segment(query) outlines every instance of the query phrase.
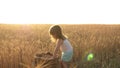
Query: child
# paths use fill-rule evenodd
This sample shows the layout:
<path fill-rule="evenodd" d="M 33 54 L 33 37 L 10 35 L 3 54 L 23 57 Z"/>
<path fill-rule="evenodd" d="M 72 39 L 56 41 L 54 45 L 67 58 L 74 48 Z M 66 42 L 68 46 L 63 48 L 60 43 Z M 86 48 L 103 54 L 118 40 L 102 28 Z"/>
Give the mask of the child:
<path fill-rule="evenodd" d="M 56 46 L 53 54 L 53 58 L 56 58 L 56 54 L 58 53 L 58 49 L 59 50 L 62 52 L 61 61 L 60 61 L 62 65 L 60 65 L 64 67 L 62 68 L 68 68 L 68 67 L 67 63 L 72 59 L 73 53 L 73 48 L 68 40 L 63 34 L 60 26 L 58 25 L 54 25 L 50 27 L 49 31 L 50 35 L 54 42 L 55 41 L 56 42 Z"/>

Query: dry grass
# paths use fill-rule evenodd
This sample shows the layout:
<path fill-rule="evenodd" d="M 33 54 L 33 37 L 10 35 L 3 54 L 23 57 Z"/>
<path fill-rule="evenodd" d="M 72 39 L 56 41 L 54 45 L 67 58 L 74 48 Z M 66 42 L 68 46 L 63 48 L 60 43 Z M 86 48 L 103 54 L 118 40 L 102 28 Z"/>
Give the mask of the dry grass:
<path fill-rule="evenodd" d="M 120 68 L 120 46 L 120 25 L 61 25 L 63 28 L 64 33 L 68 36 L 70 41 L 74 48 L 74 56 L 72 61 L 70 62 L 71 68 Z M 8 25 L 0 24 L 0 68 L 20 68 L 31 67 L 32 65 L 33 60 L 34 56 L 36 53 L 40 53 L 48 51 L 53 52 L 54 46 L 56 44 L 52 43 L 51 44 L 50 38 L 48 32 L 50 25 Z M 86 59 L 86 55 L 90 52 L 94 53 L 95 57 L 94 60 L 90 61 L 87 61 Z"/>

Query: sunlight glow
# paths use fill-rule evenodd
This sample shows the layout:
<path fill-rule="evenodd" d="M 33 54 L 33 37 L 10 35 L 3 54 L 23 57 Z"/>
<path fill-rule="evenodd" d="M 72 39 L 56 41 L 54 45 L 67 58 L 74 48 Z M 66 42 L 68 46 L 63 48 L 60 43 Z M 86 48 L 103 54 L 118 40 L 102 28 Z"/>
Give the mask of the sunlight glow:
<path fill-rule="evenodd" d="M 119 8 L 120 4 L 119 5 L 119 0 L 85 0 L 59 0 L 61 1 L 55 0 L 1 0 L 0 3 L 0 23 L 13 24 L 120 24 L 120 12 Z"/>

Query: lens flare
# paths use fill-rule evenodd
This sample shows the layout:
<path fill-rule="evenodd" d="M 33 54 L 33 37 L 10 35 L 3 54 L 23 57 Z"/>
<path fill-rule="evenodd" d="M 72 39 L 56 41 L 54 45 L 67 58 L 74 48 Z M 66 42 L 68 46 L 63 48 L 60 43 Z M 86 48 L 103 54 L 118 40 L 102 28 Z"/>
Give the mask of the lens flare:
<path fill-rule="evenodd" d="M 89 55 L 88 53 L 87 60 L 89 61 L 93 60 L 94 56 L 93 52 L 92 54 L 91 52 Z"/>

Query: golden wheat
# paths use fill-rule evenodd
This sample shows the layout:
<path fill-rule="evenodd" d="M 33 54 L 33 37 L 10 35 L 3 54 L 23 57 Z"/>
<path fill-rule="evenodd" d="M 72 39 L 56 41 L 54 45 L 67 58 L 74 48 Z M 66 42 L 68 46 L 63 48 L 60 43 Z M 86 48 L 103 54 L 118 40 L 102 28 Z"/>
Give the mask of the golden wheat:
<path fill-rule="evenodd" d="M 63 29 L 64 34 L 67 35 L 70 41 L 73 46 L 74 50 L 74 55 L 72 60 L 70 63 L 70 67 L 73 68 L 120 68 L 120 64 L 119 66 L 120 60 L 120 25 L 60 25 Z M 0 24 L 0 68 L 19 68 L 32 67 L 32 63 L 34 60 L 34 55 L 38 53 L 42 53 L 47 51 L 53 52 L 55 45 L 53 42 L 52 44 L 49 36 L 48 31 L 48 30 L 51 25 L 46 25 L 48 24 L 42 25 L 14 25 Z M 92 61 L 88 61 L 87 62 L 86 57 L 89 52 L 92 52 L 95 56 L 94 60 Z"/>

